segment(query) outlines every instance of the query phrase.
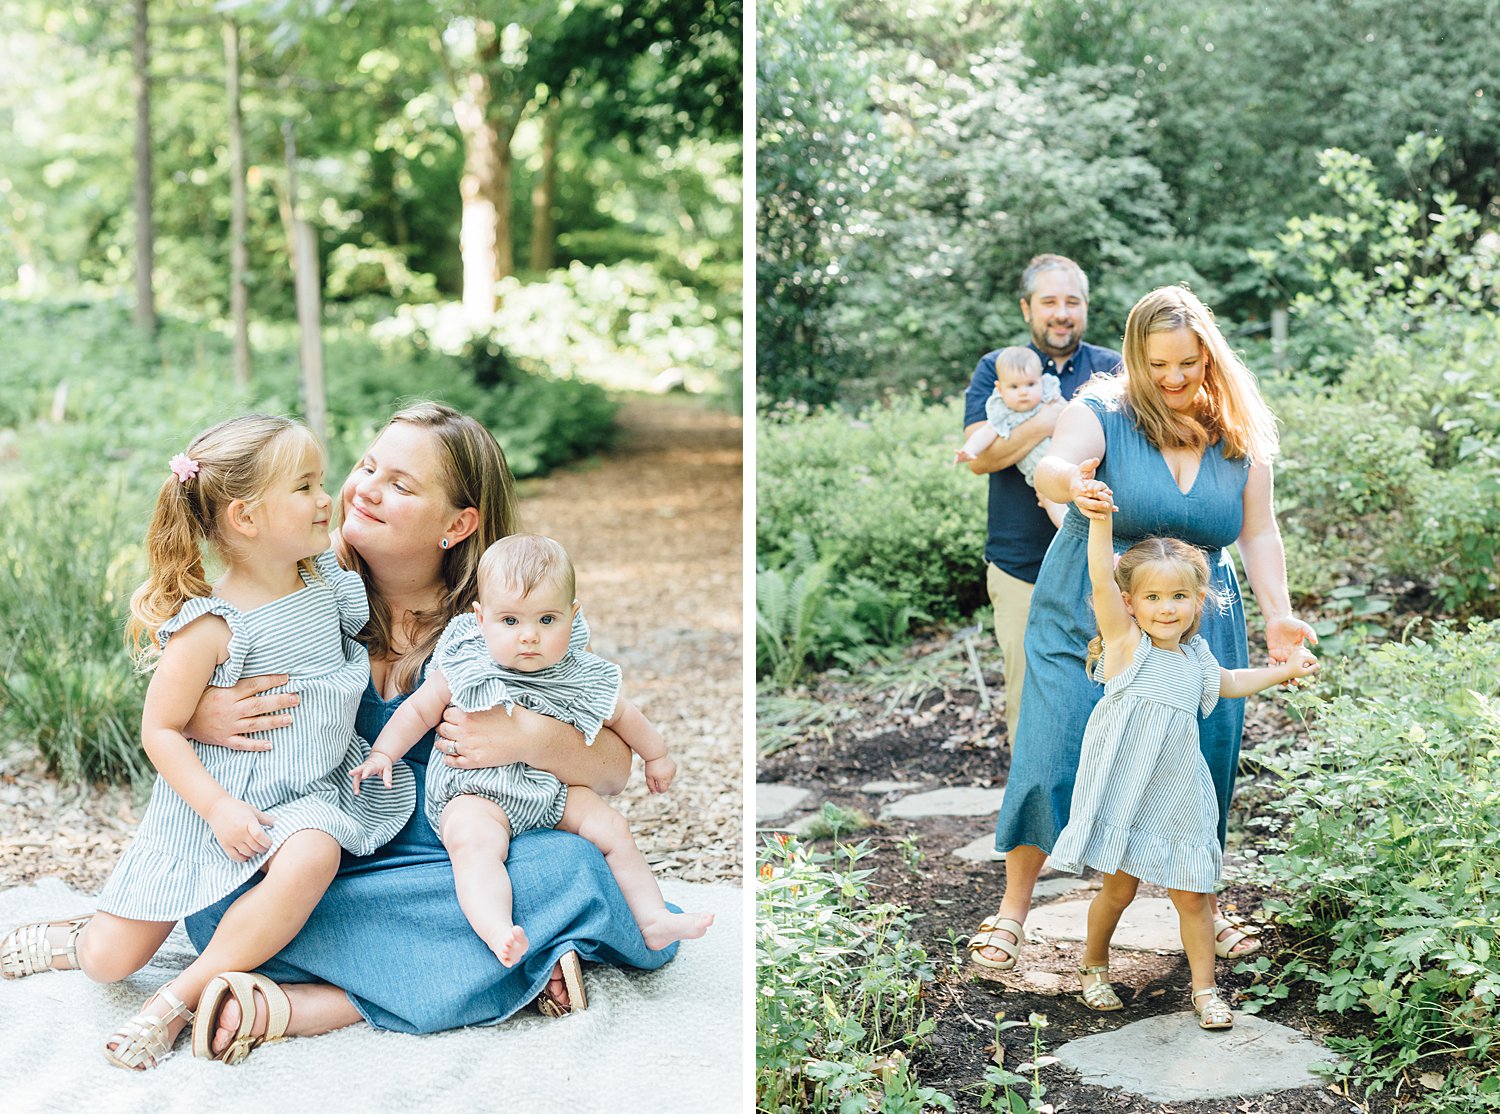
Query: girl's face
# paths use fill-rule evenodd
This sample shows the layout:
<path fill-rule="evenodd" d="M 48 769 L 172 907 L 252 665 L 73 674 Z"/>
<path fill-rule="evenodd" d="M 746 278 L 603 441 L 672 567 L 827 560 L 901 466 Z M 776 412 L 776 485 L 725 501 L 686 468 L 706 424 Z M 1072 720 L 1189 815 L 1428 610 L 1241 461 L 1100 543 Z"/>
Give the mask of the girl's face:
<path fill-rule="evenodd" d="M 443 483 L 437 438 L 426 429 L 405 421 L 390 424 L 374 441 L 345 482 L 341 491 L 342 536 L 372 568 L 381 564 L 397 565 L 419 556 L 432 561 L 440 552 L 440 542 L 458 514 Z"/>
<path fill-rule="evenodd" d="M 323 488 L 324 464 L 322 454 L 310 445 L 290 473 L 276 479 L 265 498 L 250 511 L 250 518 L 259 527 L 256 537 L 257 546 L 269 557 L 278 561 L 296 562 L 323 553 L 328 547 L 332 500 Z"/>
<path fill-rule="evenodd" d="M 1126 608 L 1144 633 L 1160 648 L 1176 647 L 1202 610 L 1203 597 L 1194 585 L 1175 566 L 1165 563 L 1156 563 L 1139 567 L 1133 576 L 1131 592 L 1121 592 Z"/>
<path fill-rule="evenodd" d="M 482 586 L 481 599 L 474 604 L 479 627 L 493 661 L 503 667 L 521 672 L 534 672 L 559 663 L 568 652 L 573 619 L 578 609 L 578 603 L 555 585 L 540 584 L 527 595 L 493 577 Z"/>
<path fill-rule="evenodd" d="M 1183 327 L 1175 330 L 1147 334 L 1145 346 L 1150 377 L 1169 409 L 1179 413 L 1193 408 L 1205 377 L 1206 359 L 1198 340 L 1190 329 Z"/>

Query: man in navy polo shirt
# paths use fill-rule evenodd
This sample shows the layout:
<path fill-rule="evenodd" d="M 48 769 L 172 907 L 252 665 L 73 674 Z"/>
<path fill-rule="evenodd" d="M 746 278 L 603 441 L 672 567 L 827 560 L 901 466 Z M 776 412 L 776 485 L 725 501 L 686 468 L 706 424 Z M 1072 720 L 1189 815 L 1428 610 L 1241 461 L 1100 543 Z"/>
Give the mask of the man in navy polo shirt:
<path fill-rule="evenodd" d="M 1048 404 L 1004 439 L 998 439 L 968 465 L 973 473 L 989 476 L 988 527 L 985 551 L 988 590 L 993 605 L 995 631 L 1004 659 L 1007 735 L 1014 740 L 1025 668 L 1024 635 L 1033 585 L 1055 528 L 1037 502 L 1036 493 L 1013 465 L 1051 435 L 1067 399 L 1093 375 L 1117 372 L 1122 359 L 1117 351 L 1083 343 L 1089 296 L 1087 276 L 1075 262 L 1057 254 L 1041 254 L 1032 259 L 1021 275 L 1019 307 L 1032 335 L 1029 346 L 1040 355 L 1044 373 L 1059 377 L 1062 399 Z M 965 395 L 965 439 L 985 422 L 985 403 L 996 387 L 995 350 L 981 358 Z"/>

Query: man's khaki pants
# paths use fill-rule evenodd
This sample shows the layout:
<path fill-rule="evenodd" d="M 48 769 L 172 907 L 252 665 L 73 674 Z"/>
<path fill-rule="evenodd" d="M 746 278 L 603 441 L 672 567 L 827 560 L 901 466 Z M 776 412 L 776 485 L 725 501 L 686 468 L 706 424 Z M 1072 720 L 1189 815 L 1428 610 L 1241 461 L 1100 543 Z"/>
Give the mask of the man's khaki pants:
<path fill-rule="evenodd" d="M 1008 738 L 1013 747 L 1019 718 L 1025 670 L 1024 636 L 1033 588 L 1033 584 L 1009 575 L 991 563 L 987 563 L 987 588 L 993 607 L 995 633 L 1002 654 L 1005 684 L 1005 713 Z"/>

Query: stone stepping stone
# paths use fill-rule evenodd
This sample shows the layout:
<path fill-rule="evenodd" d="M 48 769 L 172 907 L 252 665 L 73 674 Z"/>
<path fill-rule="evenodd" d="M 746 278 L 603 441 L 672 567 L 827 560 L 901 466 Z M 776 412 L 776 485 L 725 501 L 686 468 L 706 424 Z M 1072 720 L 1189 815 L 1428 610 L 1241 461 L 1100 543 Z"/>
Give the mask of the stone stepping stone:
<path fill-rule="evenodd" d="M 1033 900 L 1049 898 L 1082 890 L 1095 888 L 1096 884 L 1076 875 L 1061 875 L 1041 880 L 1035 884 L 1033 891 Z"/>
<path fill-rule="evenodd" d="M 1146 951 L 1181 951 L 1179 918 L 1170 900 L 1163 898 L 1138 898 L 1126 910 L 1112 939 L 1112 947 Z M 1080 899 L 1055 903 L 1034 908 L 1025 923 L 1028 933 L 1038 931 L 1049 940 L 1084 941 L 1086 934 L 1087 900 Z"/>
<path fill-rule="evenodd" d="M 983 835 L 960 847 L 953 850 L 951 854 L 961 859 L 972 862 L 996 862 L 1003 861 L 1004 855 L 994 850 L 994 834 Z"/>
<path fill-rule="evenodd" d="M 986 789 L 974 787 L 948 787 L 904 797 L 882 809 L 881 818 L 915 818 L 935 816 L 993 816 L 998 814 L 1003 795 L 1003 789 Z"/>
<path fill-rule="evenodd" d="M 922 783 L 918 782 L 910 782 L 885 780 L 887 781 L 874 781 L 861 786 L 861 791 L 868 794 L 877 795 L 895 792 L 906 792 L 920 788 Z"/>
<path fill-rule="evenodd" d="M 755 817 L 757 824 L 783 816 L 798 809 L 811 794 L 811 790 L 775 783 L 755 783 Z"/>
<path fill-rule="evenodd" d="M 1181 1012 L 1147 1018 L 1112 1031 L 1096 1034 L 1066 1043 L 1053 1052 L 1064 1066 L 1080 1074 L 1084 1083 L 1128 1091 L 1160 1103 L 1241 1097 L 1305 1087 L 1322 1087 L 1326 1081 L 1310 1071 L 1311 1064 L 1337 1060 L 1336 1055 L 1296 1030 L 1237 1011 L 1232 1031 L 1202 1031 L 1193 1012 Z"/>

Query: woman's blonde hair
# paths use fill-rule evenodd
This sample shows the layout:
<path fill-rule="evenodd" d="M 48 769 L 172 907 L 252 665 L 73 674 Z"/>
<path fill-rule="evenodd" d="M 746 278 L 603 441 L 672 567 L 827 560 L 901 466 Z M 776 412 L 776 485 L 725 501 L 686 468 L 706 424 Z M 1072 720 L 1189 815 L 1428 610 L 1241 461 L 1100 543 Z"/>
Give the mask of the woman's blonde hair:
<path fill-rule="evenodd" d="M 1228 345 L 1211 312 L 1186 286 L 1162 286 L 1139 299 L 1127 318 L 1122 351 L 1125 374 L 1100 381 L 1088 393 L 1117 403 L 1121 398 L 1148 440 L 1159 449 L 1185 447 L 1200 450 L 1222 440 L 1226 457 L 1269 465 L 1279 450 L 1275 416 L 1262 398 L 1255 377 Z M 1194 414 L 1178 413 L 1168 407 L 1152 378 L 1147 349 L 1149 335 L 1186 329 L 1195 336 L 1205 359 L 1204 377 Z"/>
<path fill-rule="evenodd" d="M 370 592 L 371 617 L 361 637 L 374 659 L 392 659 L 391 680 L 400 693 L 415 689 L 424 662 L 429 658 L 449 619 L 469 609 L 476 598 L 480 557 L 496 540 L 515 532 L 519 528 L 514 481 L 502 450 L 489 430 L 476 420 L 442 403 L 424 401 L 411 404 L 393 416 L 387 426 L 403 422 L 429 431 L 437 443 L 440 466 L 438 481 L 449 502 L 457 509 L 473 508 L 479 513 L 476 531 L 443 552 L 441 562 L 442 594 L 437 608 L 412 613 L 413 629 L 401 648 L 397 649 L 395 625 L 389 604 L 376 593 Z M 371 585 L 370 569 L 356 551 L 346 545 L 344 563 Z"/>
<path fill-rule="evenodd" d="M 576 576 L 574 567 L 564 547 L 554 539 L 536 534 L 513 534 L 496 541 L 485 551 L 481 559 L 479 573 L 481 585 L 497 584 L 511 589 L 523 597 L 528 596 L 541 585 L 556 586 L 570 602 L 576 597 Z"/>
<path fill-rule="evenodd" d="M 209 596 L 213 592 L 203 565 L 202 543 L 212 545 L 221 559 L 227 559 L 234 545 L 224 530 L 223 512 L 230 503 L 241 500 L 254 510 L 278 481 L 292 478 L 309 451 L 323 459 L 322 448 L 310 430 L 290 418 L 252 414 L 226 420 L 195 436 L 184 455 L 196 466 L 196 472 L 180 480 L 176 471 L 163 480 L 145 540 L 149 577 L 132 594 L 126 636 L 138 663 L 147 668 L 160 653 L 155 634 L 190 599 Z M 300 564 L 311 575 L 314 567 L 311 557 Z"/>
<path fill-rule="evenodd" d="M 1132 594 L 1132 587 L 1143 570 L 1157 566 L 1166 566 L 1181 576 L 1197 595 L 1199 603 L 1191 623 L 1179 640 L 1184 643 L 1199 632 L 1204 604 L 1213 593 L 1210 588 L 1210 571 L 1204 552 L 1189 543 L 1173 538 L 1149 537 L 1133 545 L 1119 556 L 1114 572 L 1115 582 L 1123 593 Z M 1103 654 L 1103 635 L 1096 635 L 1088 644 L 1086 670 L 1092 678 L 1094 664 Z"/>

